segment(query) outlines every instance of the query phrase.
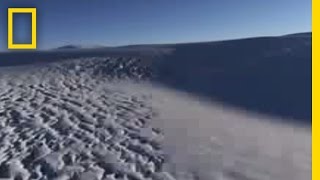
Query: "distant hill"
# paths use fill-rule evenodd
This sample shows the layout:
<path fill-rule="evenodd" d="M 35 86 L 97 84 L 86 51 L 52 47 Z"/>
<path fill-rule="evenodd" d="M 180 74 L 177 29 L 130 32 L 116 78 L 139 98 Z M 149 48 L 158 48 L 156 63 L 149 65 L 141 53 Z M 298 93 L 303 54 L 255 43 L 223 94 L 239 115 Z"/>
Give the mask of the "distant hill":
<path fill-rule="evenodd" d="M 76 45 L 64 45 L 66 46 L 62 46 L 55 49 L 80 49 L 83 47 Z"/>
<path fill-rule="evenodd" d="M 54 50 L 75 50 L 79 49 L 77 50 L 82 49 L 96 49 L 103 48 L 107 48 L 106 46 L 96 45 L 89 46 L 75 45 L 64 45 L 66 46 L 61 46 L 57 48 L 53 49 Z"/>
<path fill-rule="evenodd" d="M 312 32 L 306 32 L 304 33 L 299 33 L 293 34 L 285 35 L 285 37 L 302 37 L 311 38 L 312 36 Z"/>

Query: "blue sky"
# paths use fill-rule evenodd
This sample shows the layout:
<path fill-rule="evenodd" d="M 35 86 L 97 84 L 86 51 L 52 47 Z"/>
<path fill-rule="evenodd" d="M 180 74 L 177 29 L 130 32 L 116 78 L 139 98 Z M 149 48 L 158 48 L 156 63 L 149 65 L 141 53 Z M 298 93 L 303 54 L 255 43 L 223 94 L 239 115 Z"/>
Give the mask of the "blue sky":
<path fill-rule="evenodd" d="M 7 46 L 7 7 L 37 7 L 38 15 L 38 48 L 45 49 L 68 44 L 117 46 L 130 44 L 165 43 L 207 41 L 248 37 L 270 35 L 279 35 L 300 32 L 311 31 L 311 0 L 1 0 L 0 5 L 0 48 L 5 50 Z M 24 32 L 27 31 L 26 27 L 16 30 Z"/>

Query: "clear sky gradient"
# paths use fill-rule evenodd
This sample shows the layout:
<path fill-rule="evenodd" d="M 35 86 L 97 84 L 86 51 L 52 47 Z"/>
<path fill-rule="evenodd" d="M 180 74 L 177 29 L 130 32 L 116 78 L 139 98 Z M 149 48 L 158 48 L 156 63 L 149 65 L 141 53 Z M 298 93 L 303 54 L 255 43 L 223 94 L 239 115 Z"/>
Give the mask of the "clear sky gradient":
<path fill-rule="evenodd" d="M 84 45 L 98 45 L 113 46 L 133 44 L 166 43 L 209 41 L 258 36 L 279 35 L 300 32 L 311 31 L 311 0 L 0 0 L 0 50 L 6 49 L 7 45 L 7 7 L 37 7 L 38 15 L 38 48 L 45 49 L 69 44 Z M 26 29 L 19 29 L 20 32 Z"/>

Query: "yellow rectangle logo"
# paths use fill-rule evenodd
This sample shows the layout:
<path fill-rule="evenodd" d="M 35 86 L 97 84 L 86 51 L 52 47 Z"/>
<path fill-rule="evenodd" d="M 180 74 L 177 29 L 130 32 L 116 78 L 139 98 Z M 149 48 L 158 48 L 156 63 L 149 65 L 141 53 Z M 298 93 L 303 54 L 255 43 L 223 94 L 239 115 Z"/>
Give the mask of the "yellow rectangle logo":
<path fill-rule="evenodd" d="M 36 49 L 37 47 L 37 28 L 36 24 L 37 24 L 36 20 L 37 20 L 36 8 L 8 8 L 8 49 L 21 49 L 19 50 L 26 49 Z M 14 44 L 13 39 L 13 14 L 15 13 L 31 13 L 32 17 L 32 40 L 31 44 Z"/>

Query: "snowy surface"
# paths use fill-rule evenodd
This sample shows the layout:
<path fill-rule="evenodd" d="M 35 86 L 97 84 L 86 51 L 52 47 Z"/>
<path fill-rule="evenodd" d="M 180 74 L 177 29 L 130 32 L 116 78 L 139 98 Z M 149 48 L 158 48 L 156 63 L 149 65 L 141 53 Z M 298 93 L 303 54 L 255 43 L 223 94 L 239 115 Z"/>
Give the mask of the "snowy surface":
<path fill-rule="evenodd" d="M 95 66 L 107 60 L 111 63 L 113 59 L 91 59 L 81 59 L 69 62 L 40 67 L 26 67 L 2 70 L 0 77 L 0 115 L 0 178 L 27 179 L 146 179 L 161 176 L 161 169 L 164 159 L 159 143 L 163 136 L 160 130 L 153 129 L 150 125 L 152 114 L 150 94 L 133 94 L 121 92 L 112 82 L 94 75 L 95 71 L 102 73 L 95 67 L 90 67 L 96 62 Z M 121 73 L 122 65 L 118 69 L 117 75 L 127 76 L 126 72 Z M 112 72 L 105 77 L 113 76 Z M 133 70 L 130 74 L 134 74 Z"/>
<path fill-rule="evenodd" d="M 10 67 L 0 67 L 0 179 L 23 180 L 31 179 L 40 180 L 52 179 L 65 180 L 70 179 L 95 180 L 142 180 L 146 179 L 163 180 L 303 180 L 311 179 L 311 131 L 309 125 L 296 124 L 287 119 L 269 114 L 261 114 L 252 110 L 246 110 L 206 98 L 197 94 L 184 92 L 151 80 L 154 77 L 159 78 L 148 60 L 138 56 L 110 57 L 98 57 L 73 58 L 61 61 Z M 171 66 L 171 59 L 166 61 L 170 66 L 163 66 L 160 75 L 166 75 L 162 82 L 183 82 L 203 88 L 216 75 L 221 76 L 222 72 L 233 72 L 235 66 L 231 62 L 217 70 L 210 72 L 193 65 L 181 66 L 185 51 L 180 52 L 181 59 Z M 198 69 L 191 75 L 183 73 L 189 69 Z M 300 75 L 308 71 L 288 71 Z M 293 89 L 295 95 L 302 91 Z M 300 84 L 288 84 L 293 88 Z M 249 71 L 256 68 L 242 68 Z M 197 66 L 206 66 L 205 62 Z M 299 58 L 295 62 L 302 63 Z M 190 64 L 193 59 L 188 59 Z"/>
<path fill-rule="evenodd" d="M 166 89 L 158 88 L 152 91 L 154 110 L 160 112 L 159 119 L 153 121 L 157 127 L 161 127 L 165 135 L 164 140 L 164 150 L 166 154 L 170 154 L 170 159 L 165 169 L 171 173 L 178 179 L 198 179 L 209 180 L 213 179 L 224 180 L 270 180 L 268 179 L 294 180 L 311 179 L 311 132 L 309 128 L 295 125 L 283 124 L 281 119 L 273 117 L 268 117 L 239 110 L 203 100 L 186 94 Z"/>

